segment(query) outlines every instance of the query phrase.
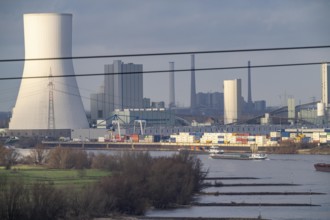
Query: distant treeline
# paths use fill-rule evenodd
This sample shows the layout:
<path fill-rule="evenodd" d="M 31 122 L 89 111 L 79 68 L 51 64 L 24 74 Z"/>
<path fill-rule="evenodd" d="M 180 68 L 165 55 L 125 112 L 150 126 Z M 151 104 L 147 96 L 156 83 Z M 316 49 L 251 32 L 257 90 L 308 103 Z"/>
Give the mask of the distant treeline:
<path fill-rule="evenodd" d="M 149 153 L 135 152 L 130 152 L 114 155 L 96 154 L 98 155 L 88 154 L 84 151 L 58 147 L 49 151 L 44 151 L 40 148 L 36 148 L 29 156 L 24 158 L 25 162 L 43 163 L 50 168 L 73 169 L 83 170 L 89 168 L 105 169 L 112 172 L 110 176 L 104 177 L 97 182 L 78 189 L 71 186 L 63 187 L 56 187 L 51 183 L 40 183 L 26 184 L 18 179 L 14 180 L 1 176 L 0 181 L 0 219 L 8 220 L 19 219 L 92 219 L 98 217 L 104 217 L 115 214 L 143 215 L 149 207 L 162 208 L 168 208 L 178 205 L 188 205 L 193 199 L 193 195 L 201 190 L 203 186 L 202 182 L 207 174 L 202 168 L 201 161 L 185 152 L 167 157 L 151 157 Z M 3 155 L 13 150 L 0 148 L 0 163 L 8 168 L 15 163 L 10 162 L 10 166 Z"/>

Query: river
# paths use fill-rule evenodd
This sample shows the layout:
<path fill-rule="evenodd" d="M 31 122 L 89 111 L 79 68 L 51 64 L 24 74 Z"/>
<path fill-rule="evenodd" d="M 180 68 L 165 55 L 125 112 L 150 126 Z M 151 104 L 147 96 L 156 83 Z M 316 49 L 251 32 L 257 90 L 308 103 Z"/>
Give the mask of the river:
<path fill-rule="evenodd" d="M 204 195 L 196 197 L 199 203 L 209 203 L 211 202 L 222 203 L 300 203 L 318 205 L 320 206 L 304 206 L 300 207 L 294 206 L 271 206 L 267 207 L 263 206 L 255 206 L 249 207 L 245 206 L 235 207 L 221 206 L 205 207 L 195 206 L 188 208 L 183 208 L 172 210 L 152 210 L 147 213 L 147 216 L 174 217 L 244 217 L 255 218 L 260 215 L 262 218 L 283 220 L 286 219 L 313 219 L 326 220 L 330 219 L 330 173 L 315 171 L 313 164 L 323 162 L 330 163 L 330 156 L 324 155 L 269 155 L 269 159 L 262 161 L 209 159 L 208 155 L 198 155 L 204 165 L 209 171 L 209 177 L 253 177 L 259 179 L 221 180 L 223 184 L 242 183 L 281 183 L 298 184 L 287 186 L 260 186 L 211 187 L 203 190 L 209 192 L 307 192 L 326 193 L 321 195 L 254 195 L 250 196 L 244 195 L 231 196 L 223 195 L 218 196 L 210 195 Z"/>

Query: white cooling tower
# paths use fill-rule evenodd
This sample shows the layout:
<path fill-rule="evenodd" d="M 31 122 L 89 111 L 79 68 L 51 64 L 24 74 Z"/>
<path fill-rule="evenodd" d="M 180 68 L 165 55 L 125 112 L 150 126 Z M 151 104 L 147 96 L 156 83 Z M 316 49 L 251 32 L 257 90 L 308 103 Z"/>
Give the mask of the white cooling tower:
<path fill-rule="evenodd" d="M 74 75 L 73 63 L 71 59 L 52 59 L 48 60 L 38 60 L 30 61 L 26 60 L 24 64 L 23 78 L 21 82 L 20 88 L 16 102 L 9 125 L 9 129 L 60 129 L 87 128 L 89 127 L 85 112 L 75 77 L 47 77 L 50 76 L 61 76 Z M 24 21 L 25 59 L 45 58 L 68 57 L 72 56 L 72 14 L 51 14 L 24 14 Z M 42 76 L 47 78 L 30 79 L 25 77 L 37 77 Z"/>

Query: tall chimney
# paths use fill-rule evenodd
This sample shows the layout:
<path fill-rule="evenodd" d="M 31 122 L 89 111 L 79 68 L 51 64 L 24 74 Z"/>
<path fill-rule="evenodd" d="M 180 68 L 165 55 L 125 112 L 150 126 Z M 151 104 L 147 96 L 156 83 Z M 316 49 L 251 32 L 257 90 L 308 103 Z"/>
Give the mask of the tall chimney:
<path fill-rule="evenodd" d="M 191 56 L 191 100 L 190 104 L 191 109 L 194 109 L 196 106 L 196 93 L 195 76 L 195 58 L 193 53 Z"/>
<path fill-rule="evenodd" d="M 252 100 L 251 87 L 251 74 L 250 65 L 250 61 L 248 61 L 248 102 L 249 108 L 252 104 Z"/>
<path fill-rule="evenodd" d="M 169 67 L 170 71 L 169 78 L 169 108 L 175 107 L 175 86 L 174 69 L 174 62 L 169 62 Z"/>

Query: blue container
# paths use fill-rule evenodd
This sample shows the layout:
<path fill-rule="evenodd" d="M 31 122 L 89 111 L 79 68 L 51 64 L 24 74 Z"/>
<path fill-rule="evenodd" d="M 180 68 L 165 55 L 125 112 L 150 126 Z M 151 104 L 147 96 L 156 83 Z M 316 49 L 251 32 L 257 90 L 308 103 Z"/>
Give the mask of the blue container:
<path fill-rule="evenodd" d="M 290 137 L 290 133 L 288 132 L 281 132 L 281 137 Z"/>
<path fill-rule="evenodd" d="M 274 141 L 278 141 L 279 139 L 279 137 L 271 137 L 271 139 L 269 140 Z"/>
<path fill-rule="evenodd" d="M 161 136 L 159 135 L 154 135 L 154 142 L 160 142 L 161 138 Z"/>
<path fill-rule="evenodd" d="M 301 142 L 304 143 L 309 143 L 311 139 L 310 137 L 305 137 L 301 139 Z"/>

